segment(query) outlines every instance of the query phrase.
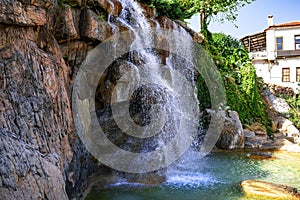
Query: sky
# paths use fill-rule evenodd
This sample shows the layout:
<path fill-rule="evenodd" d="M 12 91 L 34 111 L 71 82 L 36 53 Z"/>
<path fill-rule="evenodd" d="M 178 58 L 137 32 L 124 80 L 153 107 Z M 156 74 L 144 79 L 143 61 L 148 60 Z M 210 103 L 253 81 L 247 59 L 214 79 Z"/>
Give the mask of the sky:
<path fill-rule="evenodd" d="M 274 24 L 277 24 L 294 21 L 300 21 L 300 0 L 256 0 L 256 1 L 244 7 L 239 10 L 239 14 L 236 21 L 237 29 L 232 23 L 228 22 L 223 23 L 217 22 L 212 21 L 208 28 L 212 32 L 222 32 L 237 38 L 239 39 L 245 36 L 255 33 L 262 32 L 267 26 L 267 15 L 273 15 L 274 20 Z M 199 32 L 200 28 L 200 22 L 199 15 L 195 15 L 191 20 L 185 20 L 191 24 L 188 25 L 196 31 Z"/>

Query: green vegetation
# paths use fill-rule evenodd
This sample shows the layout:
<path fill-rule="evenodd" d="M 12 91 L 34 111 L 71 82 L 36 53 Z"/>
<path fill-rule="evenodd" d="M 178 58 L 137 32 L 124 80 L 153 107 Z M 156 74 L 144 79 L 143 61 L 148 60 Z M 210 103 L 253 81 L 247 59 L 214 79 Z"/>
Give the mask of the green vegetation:
<path fill-rule="evenodd" d="M 240 8 L 255 1 L 256 0 L 196 0 L 198 1 L 194 1 L 197 6 L 197 12 L 200 12 L 201 20 L 201 26 L 202 32 L 207 30 L 207 28 L 209 24 L 212 19 L 217 19 L 222 22 L 226 20 L 230 22 L 234 22 L 236 19 L 239 13 L 238 12 Z M 184 1 L 186 0 L 181 0 Z"/>
<path fill-rule="evenodd" d="M 227 20 L 233 22 L 235 21 L 240 8 L 256 0 L 138 0 L 141 2 L 147 4 L 156 8 L 159 15 L 165 15 L 172 19 L 181 19 L 181 20 L 189 18 L 199 12 L 201 16 L 201 31 L 204 35 L 206 40 L 205 48 L 208 52 L 210 54 L 222 75 L 224 83 L 226 89 L 227 101 L 228 106 L 239 113 L 242 123 L 249 124 L 256 122 L 260 122 L 268 127 L 269 121 L 266 116 L 265 107 L 260 95 L 260 89 L 262 89 L 262 84 L 258 83 L 254 66 L 252 65 L 247 52 L 242 44 L 237 40 L 224 34 L 211 34 L 207 28 L 212 18 L 220 17 L 221 21 Z M 210 107 L 211 102 L 210 101 L 208 89 L 203 78 L 199 76 L 198 82 L 200 105 L 201 110 Z"/>
<path fill-rule="evenodd" d="M 294 123 L 297 128 L 300 128 L 300 99 L 295 97 L 285 96 L 281 96 L 279 97 L 284 98 L 291 108 L 289 113 L 287 113 L 287 115 L 288 119 Z"/>
<path fill-rule="evenodd" d="M 191 18 L 194 14 L 199 13 L 201 14 L 202 22 L 202 30 L 207 30 L 207 27 L 212 18 L 218 16 L 220 17 L 220 21 L 227 20 L 232 22 L 235 21 L 238 14 L 238 10 L 242 7 L 256 0 L 137 0 L 140 2 L 152 6 L 156 8 L 159 15 L 167 16 L 171 19 L 178 19 L 182 20 L 186 19 Z"/>
<path fill-rule="evenodd" d="M 162 16 L 166 16 L 173 20 L 175 19 L 179 19 L 183 20 L 191 17 L 193 15 L 189 15 L 188 12 L 183 9 L 180 4 L 177 0 L 137 0 L 140 2 L 156 8 L 157 12 L 158 15 Z"/>
<path fill-rule="evenodd" d="M 260 95 L 260 92 L 263 84 L 258 82 L 255 69 L 251 62 L 243 45 L 237 40 L 231 37 L 221 33 L 212 34 L 212 39 L 207 41 L 205 45 L 205 48 L 212 57 L 220 72 L 223 78 L 226 91 L 227 103 L 231 110 L 237 111 L 243 124 L 251 124 L 258 121 L 268 127 L 269 123 L 265 110 L 265 106 Z M 198 81 L 199 94 L 199 98 L 204 100 L 205 107 L 209 104 L 209 100 L 207 98 L 207 91 L 205 88 L 204 81 L 200 77 Z"/>
<path fill-rule="evenodd" d="M 206 41 L 205 48 L 213 59 L 219 70 L 221 72 L 226 90 L 227 100 L 227 105 L 233 110 L 237 111 L 243 124 L 251 124 L 258 121 L 267 127 L 269 126 L 269 121 L 266 115 L 265 106 L 261 98 L 260 93 L 262 89 L 262 83 L 257 82 L 256 72 L 254 66 L 252 65 L 247 52 L 242 44 L 236 39 L 221 33 L 215 34 L 211 34 L 207 28 L 212 18 L 220 17 L 221 21 L 227 20 L 233 22 L 235 21 L 240 8 L 256 0 L 170 0 L 138 0 L 141 2 L 147 4 L 156 8 L 158 15 L 162 15 L 167 16 L 172 19 L 181 19 L 181 20 L 189 18 L 199 12 L 201 16 L 201 31 L 205 37 Z M 203 110 L 211 105 L 208 89 L 203 78 L 199 76 L 197 84 L 199 89 L 200 109 Z"/>

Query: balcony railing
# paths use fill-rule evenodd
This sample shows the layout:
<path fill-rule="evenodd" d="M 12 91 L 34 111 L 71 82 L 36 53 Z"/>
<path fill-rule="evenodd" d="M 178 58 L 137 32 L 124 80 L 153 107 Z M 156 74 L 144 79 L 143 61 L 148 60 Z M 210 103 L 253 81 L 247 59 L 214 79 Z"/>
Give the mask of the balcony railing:
<path fill-rule="evenodd" d="M 300 56 L 300 50 L 284 50 L 282 51 L 278 51 L 277 53 L 277 57 L 291 57 Z"/>

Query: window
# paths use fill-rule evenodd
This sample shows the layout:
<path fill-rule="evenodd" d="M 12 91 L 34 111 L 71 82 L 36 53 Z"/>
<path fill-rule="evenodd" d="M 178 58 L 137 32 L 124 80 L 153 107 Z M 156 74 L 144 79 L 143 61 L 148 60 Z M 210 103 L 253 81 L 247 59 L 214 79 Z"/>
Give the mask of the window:
<path fill-rule="evenodd" d="M 297 67 L 296 70 L 296 81 L 299 82 L 300 82 L 300 67 Z"/>
<path fill-rule="evenodd" d="M 290 82 L 290 68 L 282 68 L 282 82 Z"/>
<path fill-rule="evenodd" d="M 278 51 L 283 50 L 283 37 L 276 37 L 276 50 Z"/>
<path fill-rule="evenodd" d="M 300 50 L 300 35 L 295 35 L 295 48 L 296 50 Z"/>

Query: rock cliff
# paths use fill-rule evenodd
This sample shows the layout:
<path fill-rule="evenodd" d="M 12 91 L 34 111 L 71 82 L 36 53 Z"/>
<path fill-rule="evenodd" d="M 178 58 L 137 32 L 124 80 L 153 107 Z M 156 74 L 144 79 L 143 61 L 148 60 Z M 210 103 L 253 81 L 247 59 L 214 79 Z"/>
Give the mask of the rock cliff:
<path fill-rule="evenodd" d="M 86 151 L 73 127 L 72 112 L 70 104 L 72 85 L 78 69 L 89 51 L 112 34 L 112 27 L 107 23 L 108 13 L 112 16 L 118 16 L 122 9 L 121 5 L 115 1 L 97 0 L 93 1 L 72 0 L 68 1 L 60 0 L 0 0 L 0 193 L 1 199 L 67 199 L 78 198 L 87 187 L 88 176 L 98 169 L 98 165 L 91 155 Z M 174 22 L 164 17 L 157 17 L 154 9 L 144 6 L 150 21 L 154 16 L 163 27 L 173 29 L 178 26 L 185 26 L 179 22 Z M 201 40 L 196 33 L 185 27 L 195 40 Z M 121 31 L 126 28 L 119 27 Z"/>

